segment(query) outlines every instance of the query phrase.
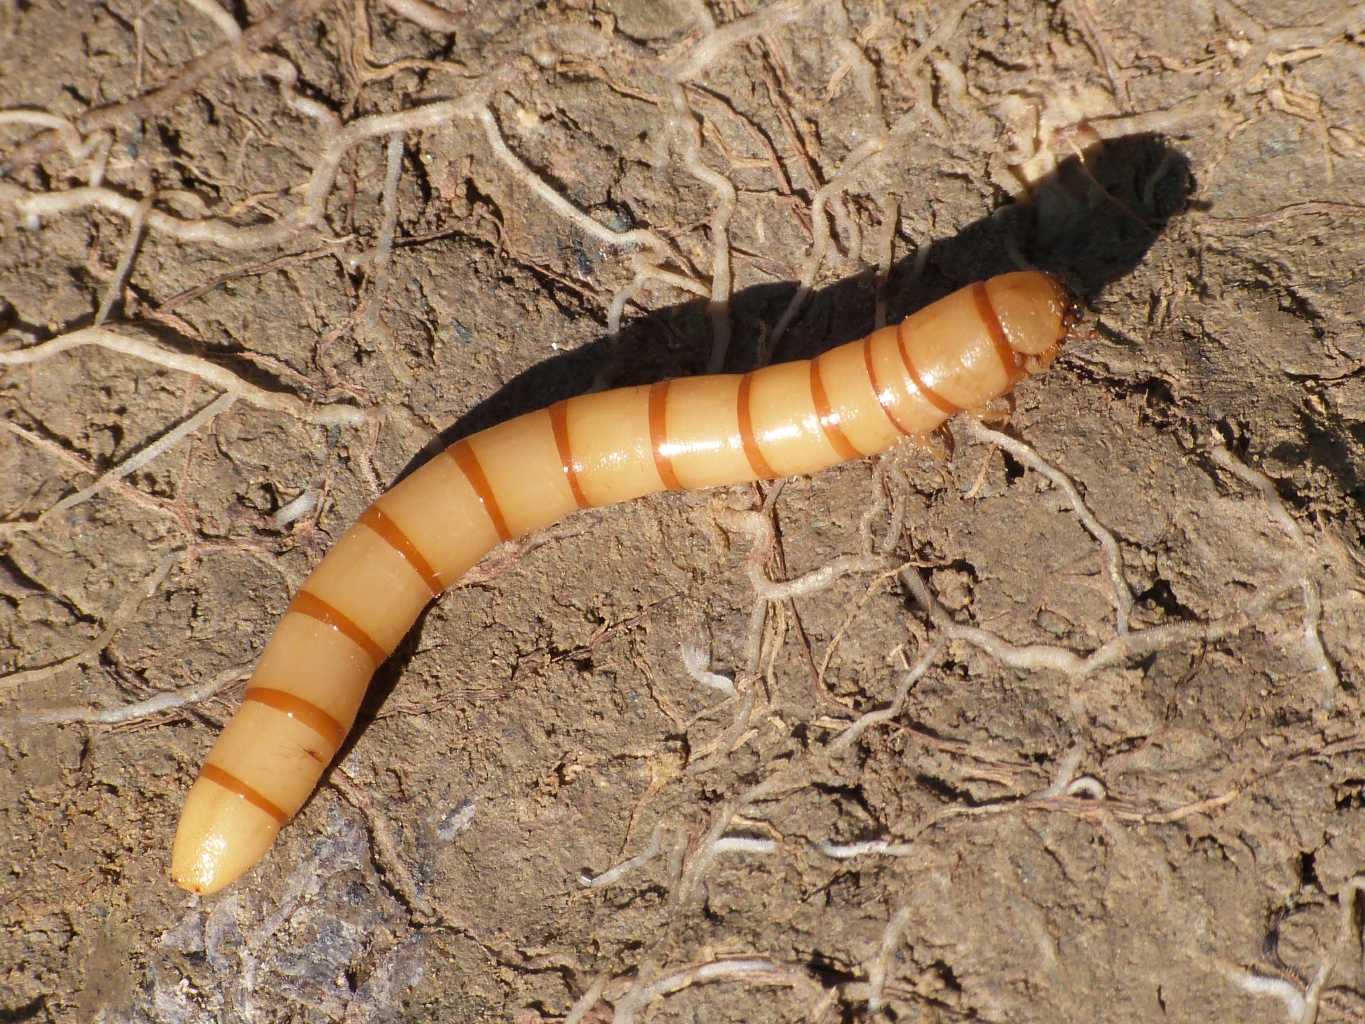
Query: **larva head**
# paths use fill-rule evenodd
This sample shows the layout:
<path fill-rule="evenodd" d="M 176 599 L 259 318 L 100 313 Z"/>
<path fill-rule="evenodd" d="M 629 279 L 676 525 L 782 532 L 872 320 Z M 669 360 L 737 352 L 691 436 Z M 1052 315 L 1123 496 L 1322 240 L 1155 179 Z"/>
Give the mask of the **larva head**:
<path fill-rule="evenodd" d="M 189 793 L 182 811 L 172 850 L 171 877 L 179 887 L 201 895 L 217 892 L 241 876 L 264 856 L 274 842 L 280 826 L 276 819 L 202 774 Z"/>
<path fill-rule="evenodd" d="M 1053 275 L 1035 271 L 1024 271 L 999 275 L 986 282 L 987 295 L 1010 345 L 1019 354 L 1026 357 L 1037 357 L 1045 363 L 1049 362 L 1072 329 L 1078 315 L 1078 305 L 1070 291 Z"/>

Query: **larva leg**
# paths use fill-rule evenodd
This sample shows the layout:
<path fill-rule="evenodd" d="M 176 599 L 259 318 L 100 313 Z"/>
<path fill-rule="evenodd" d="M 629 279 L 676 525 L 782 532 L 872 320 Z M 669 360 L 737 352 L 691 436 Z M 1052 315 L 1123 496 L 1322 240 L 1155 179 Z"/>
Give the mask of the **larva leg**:
<path fill-rule="evenodd" d="M 222 733 L 185 802 L 172 854 L 172 878 L 188 890 L 208 894 L 232 882 L 266 853 L 282 825 L 301 808 L 349 731 L 374 670 L 389 656 L 425 606 L 495 546 L 583 508 L 611 504 L 665 489 L 699 488 L 810 472 L 887 449 L 904 436 L 924 436 L 958 411 L 978 408 L 1009 391 L 1021 376 L 1046 366 L 1071 327 L 1072 308 L 1066 292 L 1048 275 L 1025 271 L 969 286 L 891 326 L 811 360 L 772 366 L 744 375 L 714 375 L 580 396 L 478 433 L 451 446 L 381 497 L 344 536 L 305 582 L 264 651 L 237 714 Z"/>

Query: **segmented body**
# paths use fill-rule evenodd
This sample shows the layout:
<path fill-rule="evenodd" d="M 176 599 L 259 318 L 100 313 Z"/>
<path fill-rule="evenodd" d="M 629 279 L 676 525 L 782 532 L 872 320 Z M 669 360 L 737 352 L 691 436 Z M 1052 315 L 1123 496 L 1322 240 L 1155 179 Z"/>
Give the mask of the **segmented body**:
<path fill-rule="evenodd" d="M 1047 365 L 1070 328 L 1072 307 L 1066 291 L 1048 274 L 1021 271 L 969 286 L 890 326 L 810 360 L 776 365 L 741 375 L 709 375 L 583 395 L 516 418 L 458 441 L 379 498 L 324 558 L 292 601 L 261 657 L 238 712 L 221 734 L 185 802 L 172 854 L 172 876 L 179 885 L 201 894 L 216 891 L 246 872 L 269 848 L 280 829 L 300 808 L 346 737 L 375 669 L 390 655 L 427 603 L 441 594 L 495 545 L 548 525 L 574 510 L 620 502 L 665 489 L 700 488 L 807 473 L 885 450 L 906 436 L 927 434 L 959 410 L 978 408 L 1010 390 L 1022 375 Z"/>

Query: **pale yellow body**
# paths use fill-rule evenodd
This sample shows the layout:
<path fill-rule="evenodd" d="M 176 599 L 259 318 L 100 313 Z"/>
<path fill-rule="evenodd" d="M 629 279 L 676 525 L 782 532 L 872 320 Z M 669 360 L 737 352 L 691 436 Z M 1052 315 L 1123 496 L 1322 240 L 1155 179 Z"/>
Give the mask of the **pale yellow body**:
<path fill-rule="evenodd" d="M 1025 272 L 1005 275 L 954 293 L 895 325 L 806 361 L 776 365 L 745 375 L 713 375 L 581 396 L 490 428 L 453 445 L 382 496 L 314 570 L 267 645 L 240 710 L 220 735 L 186 801 L 174 843 L 171 877 L 191 892 L 212 893 L 239 877 L 267 852 L 280 828 L 303 805 L 349 730 L 376 667 L 393 651 L 428 602 L 457 580 L 496 544 L 544 526 L 581 507 L 608 505 L 665 489 L 697 488 L 818 471 L 840 461 L 886 450 L 904 436 L 928 433 L 959 409 L 979 408 L 1010 389 L 1020 375 L 1049 361 L 1071 325 L 1067 292 L 1046 274 Z"/>

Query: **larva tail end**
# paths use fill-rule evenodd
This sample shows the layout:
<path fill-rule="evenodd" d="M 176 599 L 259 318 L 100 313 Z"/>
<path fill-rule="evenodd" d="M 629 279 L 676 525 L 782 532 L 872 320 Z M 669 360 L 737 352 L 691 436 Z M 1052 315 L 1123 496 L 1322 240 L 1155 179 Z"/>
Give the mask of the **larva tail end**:
<path fill-rule="evenodd" d="M 172 850 L 171 876 L 176 885 L 193 893 L 205 895 L 217 892 L 237 879 L 261 859 L 273 844 L 280 827 L 275 818 L 201 775 L 189 792 L 181 815 Z"/>

